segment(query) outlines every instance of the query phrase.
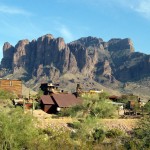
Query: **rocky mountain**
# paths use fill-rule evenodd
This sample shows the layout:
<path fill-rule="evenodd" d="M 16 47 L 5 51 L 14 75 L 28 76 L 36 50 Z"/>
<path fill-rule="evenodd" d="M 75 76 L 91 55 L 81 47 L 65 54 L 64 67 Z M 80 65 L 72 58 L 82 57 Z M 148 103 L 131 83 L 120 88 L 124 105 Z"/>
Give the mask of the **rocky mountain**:
<path fill-rule="evenodd" d="M 33 85 L 43 81 L 42 80 L 57 82 L 61 79 L 60 78 L 66 74 L 79 74 L 85 79 L 91 80 L 94 82 L 102 84 L 108 86 L 112 85 L 119 86 L 129 81 L 134 82 L 141 80 L 143 78 L 150 76 L 150 55 L 148 55 L 134 51 L 134 47 L 132 42 L 130 38 L 122 39 L 112 39 L 107 42 L 103 41 L 103 39 L 89 36 L 90 37 L 84 37 L 70 43 L 66 44 L 63 38 L 54 38 L 52 34 L 48 34 L 40 37 L 36 40 L 28 41 L 30 40 L 21 40 L 14 46 L 7 42 L 3 45 L 3 57 L 1 61 L 0 72 L 0 77 L 20 78 L 30 85 L 31 84 Z M 80 79 L 77 81 L 80 82 Z"/>

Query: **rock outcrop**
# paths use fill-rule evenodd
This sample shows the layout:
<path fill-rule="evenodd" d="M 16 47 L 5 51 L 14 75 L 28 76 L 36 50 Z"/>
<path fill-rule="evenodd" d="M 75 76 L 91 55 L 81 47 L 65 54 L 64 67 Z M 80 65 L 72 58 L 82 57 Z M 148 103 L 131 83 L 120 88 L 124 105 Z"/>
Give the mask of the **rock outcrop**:
<path fill-rule="evenodd" d="M 112 39 L 107 42 L 103 41 L 103 39 L 94 37 L 86 37 L 72 42 L 68 44 L 66 44 L 63 38 L 54 38 L 52 34 L 48 34 L 40 37 L 36 40 L 28 41 L 30 40 L 21 40 L 14 46 L 7 42 L 3 45 L 3 58 L 1 62 L 1 70 L 8 70 L 14 74 L 20 73 L 20 79 L 25 79 L 27 81 L 34 77 L 37 81 L 44 76 L 48 80 L 58 80 L 62 75 L 66 73 L 70 73 L 74 74 L 79 73 L 86 77 L 94 80 L 98 82 L 103 81 L 99 78 L 104 78 L 111 83 L 117 81 L 124 82 L 134 80 L 138 80 L 146 76 L 150 76 L 150 56 L 145 54 L 134 52 L 134 48 L 131 39 Z M 7 73 L 4 74 L 0 72 L 1 78 Z"/>
<path fill-rule="evenodd" d="M 7 69 L 12 70 L 13 66 L 12 68 L 13 62 L 13 58 L 15 51 L 15 49 L 10 43 L 6 42 L 5 44 L 4 42 L 3 51 L 3 57 L 1 63 L 1 67 Z"/>

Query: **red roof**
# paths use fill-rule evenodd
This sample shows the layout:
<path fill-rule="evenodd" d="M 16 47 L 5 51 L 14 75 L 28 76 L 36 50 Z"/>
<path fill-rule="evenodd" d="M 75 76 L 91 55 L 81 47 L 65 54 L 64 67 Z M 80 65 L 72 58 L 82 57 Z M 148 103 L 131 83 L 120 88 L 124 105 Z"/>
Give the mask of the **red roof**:
<path fill-rule="evenodd" d="M 55 104 L 51 97 L 48 95 L 42 95 L 41 98 L 41 100 L 43 104 L 53 104 L 51 105 Z"/>
<path fill-rule="evenodd" d="M 56 102 L 59 107 L 70 107 L 75 105 L 83 103 L 82 102 L 82 100 L 77 98 L 72 94 L 65 94 L 61 93 L 63 94 L 53 94 L 52 97 L 55 102 Z"/>

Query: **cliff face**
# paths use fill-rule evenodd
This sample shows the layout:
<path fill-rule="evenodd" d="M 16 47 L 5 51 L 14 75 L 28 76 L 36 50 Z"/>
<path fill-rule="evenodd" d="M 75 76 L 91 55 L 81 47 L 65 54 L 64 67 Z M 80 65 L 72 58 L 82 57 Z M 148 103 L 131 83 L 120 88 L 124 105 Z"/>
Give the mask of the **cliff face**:
<path fill-rule="evenodd" d="M 5 44 L 4 42 L 3 51 L 3 58 L 1 62 L 1 66 L 2 68 L 6 68 L 10 70 L 12 70 L 13 66 L 12 68 L 13 63 L 12 65 L 13 60 L 14 52 L 15 54 L 15 49 L 10 43 L 6 42 Z"/>
<path fill-rule="evenodd" d="M 138 80 L 145 76 L 150 76 L 150 56 L 140 53 L 134 52 L 134 48 L 131 39 L 112 39 L 107 42 L 103 41 L 101 38 L 89 37 L 79 39 L 68 44 L 64 42 L 63 38 L 54 38 L 50 33 L 41 37 L 36 40 L 28 41 L 30 40 L 22 40 L 17 43 L 16 46 L 13 46 L 7 42 L 3 45 L 3 58 L 1 62 L 1 77 L 7 75 L 3 73 L 2 70 L 8 70 L 14 74 L 20 74 L 20 79 L 22 74 L 27 81 L 34 77 L 35 77 L 37 81 L 42 77 L 45 77 L 49 80 L 58 80 L 62 75 L 66 73 L 70 73 L 74 74 L 79 73 L 86 77 L 94 80 L 98 82 L 102 82 L 101 78 L 104 78 L 110 82 L 114 82 L 117 80 L 123 82 L 134 80 Z"/>

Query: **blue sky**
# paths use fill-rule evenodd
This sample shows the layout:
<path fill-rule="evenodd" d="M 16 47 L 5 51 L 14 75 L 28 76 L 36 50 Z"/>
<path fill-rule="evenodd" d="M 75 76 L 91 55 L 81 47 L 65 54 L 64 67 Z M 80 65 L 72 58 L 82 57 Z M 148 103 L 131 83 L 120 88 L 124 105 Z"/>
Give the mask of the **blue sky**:
<path fill-rule="evenodd" d="M 36 39 L 41 36 L 49 33 L 56 37 L 63 37 L 67 43 L 82 37 L 90 36 L 99 37 L 106 41 L 110 40 L 112 38 L 130 38 L 133 40 L 135 51 L 139 51 L 150 55 L 150 0 L 42 0 L 0 0 L 0 59 L 2 58 L 2 49 L 4 42 L 8 42 L 15 46 L 20 39 L 30 39 L 28 40 Z"/>

